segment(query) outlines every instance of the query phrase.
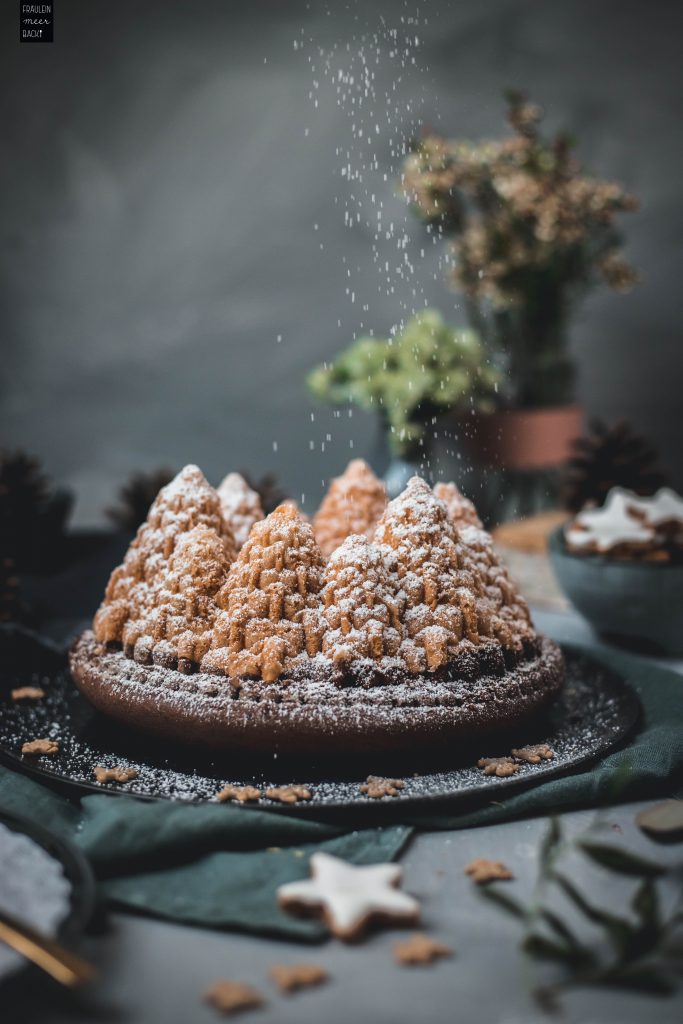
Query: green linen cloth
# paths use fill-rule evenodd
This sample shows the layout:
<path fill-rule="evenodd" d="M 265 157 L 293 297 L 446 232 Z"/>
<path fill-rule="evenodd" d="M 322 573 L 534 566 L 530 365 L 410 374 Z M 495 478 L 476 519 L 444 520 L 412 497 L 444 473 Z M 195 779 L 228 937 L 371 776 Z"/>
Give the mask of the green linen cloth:
<path fill-rule="evenodd" d="M 0 808 L 33 819 L 81 847 L 95 872 L 101 897 L 110 904 L 182 922 L 274 934 L 291 939 L 316 940 L 326 936 L 326 928 L 315 920 L 298 919 L 282 912 L 277 906 L 276 889 L 280 884 L 306 875 L 309 855 L 321 849 L 357 864 L 391 860 L 397 856 L 413 830 L 404 825 L 356 830 L 233 805 L 148 802 L 126 796 L 90 795 L 76 804 L 30 779 L 0 767 Z"/>
<path fill-rule="evenodd" d="M 624 675 L 640 696 L 643 707 L 643 722 L 629 743 L 589 768 L 509 795 L 502 801 L 459 815 L 445 804 L 437 811 L 400 813 L 400 823 L 351 831 L 349 824 L 332 824 L 231 805 L 146 802 L 125 796 L 89 795 L 76 803 L 11 770 L 0 768 L 0 808 L 32 818 L 75 842 L 91 861 L 104 900 L 123 907 L 179 921 L 277 934 L 292 939 L 317 940 L 325 934 L 321 924 L 289 917 L 276 908 L 275 889 L 283 882 L 306 876 L 309 853 L 320 848 L 356 863 L 369 863 L 397 857 L 415 829 L 456 829 L 496 823 L 513 817 L 543 815 L 568 808 L 674 794 L 683 779 L 683 677 L 620 651 L 574 646 Z"/>

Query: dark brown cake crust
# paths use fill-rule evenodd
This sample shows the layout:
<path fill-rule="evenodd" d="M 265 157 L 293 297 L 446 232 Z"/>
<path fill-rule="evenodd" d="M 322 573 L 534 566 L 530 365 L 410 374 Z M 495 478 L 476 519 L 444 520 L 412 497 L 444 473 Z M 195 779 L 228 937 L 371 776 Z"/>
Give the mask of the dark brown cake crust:
<path fill-rule="evenodd" d="M 538 653 L 500 675 L 490 675 L 471 680 L 438 681 L 422 675 L 400 683 L 364 688 L 338 686 L 324 675 L 268 685 L 260 681 L 231 682 L 227 678 L 198 672 L 188 676 L 173 669 L 140 665 L 120 651 L 109 651 L 96 641 L 91 631 L 85 631 L 70 652 L 71 673 L 79 690 L 97 709 L 127 725 L 176 741 L 198 743 L 222 750 L 295 754 L 336 754 L 431 749 L 458 740 L 471 739 L 512 726 L 536 712 L 560 690 L 564 676 L 564 661 L 559 647 L 548 638 L 539 637 Z"/>

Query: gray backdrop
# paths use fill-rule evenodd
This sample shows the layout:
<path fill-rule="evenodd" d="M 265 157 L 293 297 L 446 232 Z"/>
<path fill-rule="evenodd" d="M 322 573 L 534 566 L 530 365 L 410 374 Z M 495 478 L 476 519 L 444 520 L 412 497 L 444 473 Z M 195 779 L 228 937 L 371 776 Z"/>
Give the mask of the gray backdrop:
<path fill-rule="evenodd" d="M 598 293 L 580 310 L 572 341 L 580 366 L 580 397 L 589 411 L 612 419 L 623 414 L 652 436 L 681 484 L 679 315 L 683 218 L 679 199 L 682 156 L 679 4 L 638 0 L 455 0 L 448 2 L 333 2 L 194 0 L 57 0 L 54 45 L 20 45 L 15 0 L 2 0 L 0 35 L 0 266 L 3 394 L 0 427 L 2 443 L 23 446 L 42 456 L 52 474 L 78 491 L 77 521 L 96 523 L 116 488 L 133 469 L 197 461 L 214 481 L 232 467 L 277 471 L 310 509 L 326 480 L 355 453 L 381 461 L 377 429 L 371 417 L 315 409 L 302 382 L 307 369 L 368 328 L 385 333 L 413 307 L 433 302 L 454 320 L 462 319 L 457 297 L 443 283 L 440 247 L 434 246 L 394 192 L 401 142 L 423 122 L 453 134 L 476 136 L 501 132 L 502 88 L 523 85 L 548 109 L 550 128 L 564 124 L 580 137 L 580 154 L 593 171 L 623 181 L 643 197 L 642 212 L 625 219 L 629 255 L 641 268 L 643 284 L 629 297 Z"/>

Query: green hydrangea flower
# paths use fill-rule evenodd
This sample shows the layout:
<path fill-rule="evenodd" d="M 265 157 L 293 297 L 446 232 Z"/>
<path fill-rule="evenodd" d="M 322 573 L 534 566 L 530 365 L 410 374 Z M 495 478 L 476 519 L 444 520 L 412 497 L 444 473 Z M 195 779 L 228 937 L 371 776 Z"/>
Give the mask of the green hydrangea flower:
<path fill-rule="evenodd" d="M 339 354 L 333 363 L 316 367 L 307 378 L 308 388 L 317 399 L 334 404 L 353 403 L 365 409 L 376 409 L 386 422 L 390 446 L 398 454 L 405 455 L 423 442 L 427 423 L 447 410 L 457 415 L 466 411 L 492 411 L 496 404 L 500 372 L 490 365 L 480 337 L 472 330 L 455 328 L 447 324 L 437 310 L 427 309 L 412 317 L 400 332 L 388 339 L 361 338 Z"/>

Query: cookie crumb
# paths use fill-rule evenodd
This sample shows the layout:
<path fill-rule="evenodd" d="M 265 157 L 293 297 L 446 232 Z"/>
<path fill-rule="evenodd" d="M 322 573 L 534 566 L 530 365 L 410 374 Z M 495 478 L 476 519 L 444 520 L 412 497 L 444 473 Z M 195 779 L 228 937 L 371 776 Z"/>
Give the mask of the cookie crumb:
<path fill-rule="evenodd" d="M 45 697 L 45 692 L 42 688 L 33 686 L 24 686 L 11 690 L 11 698 L 13 701 L 28 700 L 39 700 Z"/>
<path fill-rule="evenodd" d="M 203 996 L 204 1001 L 220 1012 L 226 1014 L 238 1013 L 246 1010 L 260 1008 L 264 1003 L 264 999 L 258 991 L 245 983 L 220 979 L 212 984 L 205 992 Z"/>
<path fill-rule="evenodd" d="M 477 762 L 477 766 L 483 769 L 485 775 L 489 776 L 494 775 L 498 777 L 509 777 L 519 771 L 520 766 L 511 756 L 502 756 L 504 757 L 486 758 L 482 758 Z"/>
<path fill-rule="evenodd" d="M 60 745 L 58 741 L 49 739 L 35 739 L 35 740 L 24 742 L 22 746 L 22 754 L 27 755 L 52 755 L 57 753 L 60 749 Z"/>
<path fill-rule="evenodd" d="M 423 933 L 415 933 L 410 939 L 395 944 L 393 948 L 394 959 L 401 965 L 417 965 L 430 964 L 439 958 L 453 956 L 454 950 L 447 945 Z"/>
<path fill-rule="evenodd" d="M 484 884 L 496 880 L 510 880 L 514 878 L 513 874 L 507 866 L 502 862 L 483 858 L 477 858 L 464 867 L 464 872 L 469 875 L 476 884 Z"/>
<path fill-rule="evenodd" d="M 554 759 L 555 753 L 547 744 L 542 743 L 540 744 L 531 745 L 521 748 L 516 748 L 511 751 L 512 756 L 522 761 L 532 764 L 537 764 L 544 760 Z"/>
<path fill-rule="evenodd" d="M 98 783 L 104 783 L 110 782 L 123 783 L 127 782 L 138 777 L 138 771 L 133 768 L 120 767 L 108 768 L 101 766 L 96 766 L 93 773 Z"/>
<path fill-rule="evenodd" d="M 287 804 L 292 804 L 300 801 L 309 801 L 312 797 L 311 791 L 303 785 L 290 785 L 292 786 L 276 787 L 266 790 L 265 795 L 268 799 Z"/>
<path fill-rule="evenodd" d="M 405 782 L 399 779 L 385 778 L 377 776 L 369 775 L 364 783 L 360 787 L 360 792 L 374 799 L 378 799 L 387 796 L 393 797 L 398 795 L 400 790 L 405 789 Z"/>
<path fill-rule="evenodd" d="M 224 802 L 232 800 L 242 803 L 258 800 L 261 796 L 261 789 L 249 785 L 245 786 L 237 786 L 228 784 L 216 794 L 216 799 L 220 802 Z"/>
<path fill-rule="evenodd" d="M 270 968 L 269 973 L 272 980 L 281 991 L 289 993 L 301 989 L 321 984 L 328 980 L 329 976 L 326 970 L 314 964 L 306 963 L 301 963 L 290 966 L 275 965 Z"/>

